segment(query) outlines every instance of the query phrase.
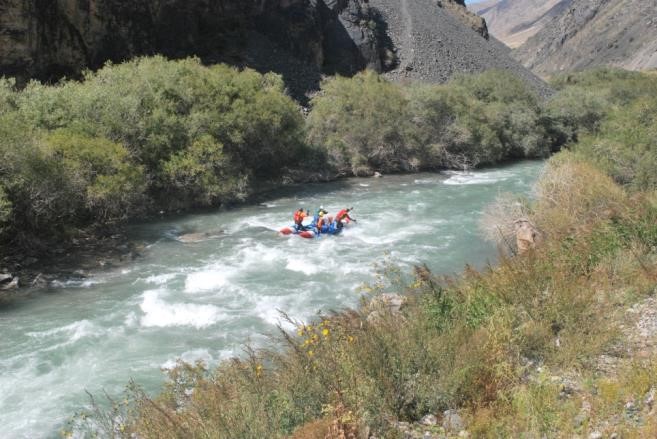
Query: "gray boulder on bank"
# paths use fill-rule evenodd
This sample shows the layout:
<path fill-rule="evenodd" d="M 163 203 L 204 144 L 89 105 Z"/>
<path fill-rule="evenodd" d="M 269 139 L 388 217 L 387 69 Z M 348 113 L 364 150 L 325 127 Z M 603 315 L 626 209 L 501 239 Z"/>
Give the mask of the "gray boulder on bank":
<path fill-rule="evenodd" d="M 13 276 L 10 274 L 4 273 L 0 275 L 0 290 L 10 290 L 18 288 L 20 286 L 19 277 L 17 276 Z"/>

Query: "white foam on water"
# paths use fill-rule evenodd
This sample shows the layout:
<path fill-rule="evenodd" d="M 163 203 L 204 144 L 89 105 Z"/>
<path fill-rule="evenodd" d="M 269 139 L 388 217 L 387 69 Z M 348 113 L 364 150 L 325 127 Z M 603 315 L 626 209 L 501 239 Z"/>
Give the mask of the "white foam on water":
<path fill-rule="evenodd" d="M 414 180 L 414 184 L 419 185 L 437 184 L 437 180 L 432 178 L 428 178 L 424 179 L 416 179 Z"/>
<path fill-rule="evenodd" d="M 93 323 L 85 319 L 80 321 L 77 321 L 65 326 L 45 331 L 29 332 L 26 333 L 27 336 L 40 339 L 58 336 L 56 337 L 64 336 L 68 343 L 73 343 L 87 336 L 94 335 L 98 335 L 98 330 Z"/>
<path fill-rule="evenodd" d="M 278 231 L 282 227 L 293 223 L 292 214 L 289 215 L 289 221 L 282 225 L 280 225 L 281 221 L 280 213 L 264 213 L 256 215 L 245 217 L 237 221 L 230 223 L 227 227 L 227 231 L 231 234 L 237 233 L 246 229 L 253 228 L 259 228 L 274 231 Z"/>
<path fill-rule="evenodd" d="M 370 184 L 360 183 L 359 186 L 364 187 L 370 187 Z"/>
<path fill-rule="evenodd" d="M 206 365 L 210 365 L 215 363 L 215 360 L 212 354 L 206 349 L 197 349 L 193 350 L 184 352 L 175 358 L 169 359 L 161 365 L 160 364 L 160 369 L 165 370 L 171 370 L 175 368 L 178 364 L 179 360 L 185 363 L 194 364 L 198 361 L 202 361 Z"/>
<path fill-rule="evenodd" d="M 235 259 L 242 268 L 252 267 L 255 266 L 259 267 L 263 264 L 272 264 L 284 259 L 287 253 L 280 248 L 266 245 L 260 242 L 255 243 L 255 246 L 252 241 L 249 241 L 247 245 L 239 251 L 235 257 Z"/>
<path fill-rule="evenodd" d="M 320 267 L 316 264 L 309 262 L 299 255 L 298 257 L 289 257 L 287 264 L 285 268 L 290 271 L 299 272 L 309 276 L 316 274 L 321 271 Z"/>
<path fill-rule="evenodd" d="M 501 171 L 476 172 L 448 171 L 443 173 L 451 176 L 446 180 L 443 183 L 447 185 L 467 185 L 488 184 L 492 184 L 507 180 L 513 177 L 513 173 L 509 171 Z"/>
<path fill-rule="evenodd" d="M 160 327 L 183 326 L 190 326 L 199 329 L 214 325 L 221 320 L 226 318 L 218 307 L 206 304 L 202 305 L 187 303 L 168 303 L 160 298 L 161 290 L 150 290 L 143 293 L 143 300 L 140 307 L 144 314 L 140 320 L 141 325 L 145 327 Z"/>
<path fill-rule="evenodd" d="M 166 273 L 164 274 L 156 275 L 152 275 L 143 280 L 147 283 L 149 284 L 162 285 L 172 280 L 178 276 L 178 274 L 176 273 Z"/>
<path fill-rule="evenodd" d="M 301 292 L 295 292 L 295 297 L 285 296 L 259 296 L 255 297 L 255 304 L 253 312 L 259 318 L 268 325 L 275 326 L 279 325 L 287 330 L 293 329 L 294 325 L 286 321 L 279 311 L 283 311 L 294 317 L 295 319 L 301 315 L 296 308 L 294 302 L 299 302 L 303 303 L 307 292 L 303 291 Z"/>
<path fill-rule="evenodd" d="M 215 269 L 209 268 L 205 270 L 189 274 L 186 279 L 185 284 L 185 292 L 190 293 L 206 292 L 220 289 L 228 284 L 228 280 L 226 275 L 220 267 L 213 268 Z"/>
<path fill-rule="evenodd" d="M 427 205 L 426 203 L 422 202 L 417 202 L 419 203 L 409 204 L 407 207 L 407 211 L 411 212 L 415 212 L 419 210 L 423 210 L 426 209 Z"/>
<path fill-rule="evenodd" d="M 49 284 L 53 288 L 89 288 L 96 285 L 101 284 L 106 282 L 100 279 L 70 279 L 64 281 L 58 280 L 54 280 Z"/>

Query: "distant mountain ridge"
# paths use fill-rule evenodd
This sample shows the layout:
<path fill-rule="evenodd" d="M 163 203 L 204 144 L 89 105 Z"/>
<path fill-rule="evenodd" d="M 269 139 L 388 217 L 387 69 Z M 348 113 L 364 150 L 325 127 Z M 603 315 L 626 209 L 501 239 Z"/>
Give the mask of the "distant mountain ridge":
<path fill-rule="evenodd" d="M 572 0 L 489 0 L 469 6 L 471 10 L 486 20 L 490 33 L 510 47 L 514 48 L 518 47 L 538 32 L 553 18 L 559 15 L 568 7 Z"/>
<path fill-rule="evenodd" d="M 513 48 L 512 56 L 541 76 L 545 76 L 564 71 L 578 70 L 601 65 L 606 65 L 638 70 L 657 68 L 657 0 L 489 0 L 469 6 L 471 10 L 486 19 L 491 34 Z"/>
<path fill-rule="evenodd" d="M 564 71 L 577 70 L 602 65 L 608 65 L 637 70 L 657 68 L 657 0 L 573 0 L 569 7 L 513 53 L 514 57 L 540 75 L 548 75 Z"/>

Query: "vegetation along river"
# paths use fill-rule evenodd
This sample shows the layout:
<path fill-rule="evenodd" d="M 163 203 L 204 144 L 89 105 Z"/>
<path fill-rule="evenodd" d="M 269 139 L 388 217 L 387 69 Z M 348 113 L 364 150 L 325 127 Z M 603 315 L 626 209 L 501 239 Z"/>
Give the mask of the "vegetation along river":
<path fill-rule="evenodd" d="M 360 284 L 374 280 L 374 265 L 387 257 L 402 266 L 424 263 L 438 273 L 458 273 L 467 262 L 479 267 L 496 257 L 496 249 L 481 239 L 477 228 L 481 212 L 501 191 L 528 194 L 542 167 L 542 162 L 523 162 L 518 164 L 468 173 L 419 174 L 367 179 L 354 179 L 282 191 L 263 204 L 210 213 L 196 214 L 133 226 L 130 231 L 131 238 L 147 243 L 143 256 L 125 267 L 97 272 L 84 279 L 63 280 L 44 291 L 37 291 L 0 309 L 0 421 L 3 437 L 15 438 L 56 437 L 62 424 L 89 401 L 85 389 L 96 395 L 119 395 L 131 377 L 150 391 L 156 391 L 164 378 L 159 368 L 171 367 L 178 357 L 188 361 L 200 359 L 212 364 L 238 353 L 245 342 L 260 344 L 280 320 L 279 309 L 296 319 L 307 320 L 317 314 L 358 304 Z M 333 214 L 340 208 L 353 206 L 358 225 L 347 228 L 341 236 L 309 240 L 279 236 L 275 231 L 291 223 L 292 212 L 300 207 L 315 209 L 322 203 Z M 209 232 L 211 236 L 192 243 L 183 243 L 176 237 L 191 232 Z"/>

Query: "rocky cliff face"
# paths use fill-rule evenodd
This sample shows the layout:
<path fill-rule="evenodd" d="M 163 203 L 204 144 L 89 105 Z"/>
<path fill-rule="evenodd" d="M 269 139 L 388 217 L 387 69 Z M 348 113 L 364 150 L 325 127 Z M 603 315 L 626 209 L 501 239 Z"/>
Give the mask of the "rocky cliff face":
<path fill-rule="evenodd" d="M 358 0 L 311 1 L 307 0 L 145 0 L 137 1 L 115 0 L 3 0 L 0 4 L 0 74 L 47 79 L 76 74 L 85 68 L 96 68 L 108 61 L 121 61 L 137 55 L 160 53 L 172 57 L 195 55 L 212 60 L 240 62 L 242 53 L 249 45 L 254 33 L 260 33 L 267 41 L 304 62 L 321 68 L 326 61 L 332 69 L 346 73 L 350 68 L 359 69 L 369 66 L 378 68 L 380 63 L 377 42 L 367 24 L 369 20 L 367 11 Z"/>
<path fill-rule="evenodd" d="M 499 63 L 487 66 L 488 59 L 479 62 L 480 53 L 471 52 L 456 58 L 448 54 L 460 52 L 459 45 L 488 47 L 486 22 L 466 10 L 462 0 L 363 0 L 18 0 L 0 0 L 0 75 L 17 77 L 19 82 L 31 78 L 55 80 L 64 76 L 75 77 L 84 69 L 96 69 L 108 61 L 119 62 L 135 56 L 159 53 L 172 58 L 195 55 L 209 63 L 222 62 L 282 73 L 293 95 L 301 97 L 309 90 L 316 89 L 323 74 L 350 75 L 367 67 L 380 72 L 398 69 L 416 48 L 412 44 L 434 40 L 449 31 L 453 35 L 440 43 L 443 50 L 427 53 L 428 66 L 440 65 L 435 74 L 424 74 L 421 79 L 443 81 L 456 71 L 480 71 L 489 67 L 500 67 Z M 428 26 L 416 26 L 427 34 L 408 45 L 413 38 L 396 38 L 399 34 L 415 32 L 407 27 L 424 21 L 422 14 L 432 16 Z M 505 53 L 505 62 L 511 63 Z"/>
<path fill-rule="evenodd" d="M 657 0 L 490 0 L 472 5 L 471 9 L 486 18 L 492 34 L 511 47 L 516 47 L 512 56 L 540 75 L 548 76 L 562 71 L 577 70 L 600 65 L 609 65 L 632 69 L 657 68 Z"/>

